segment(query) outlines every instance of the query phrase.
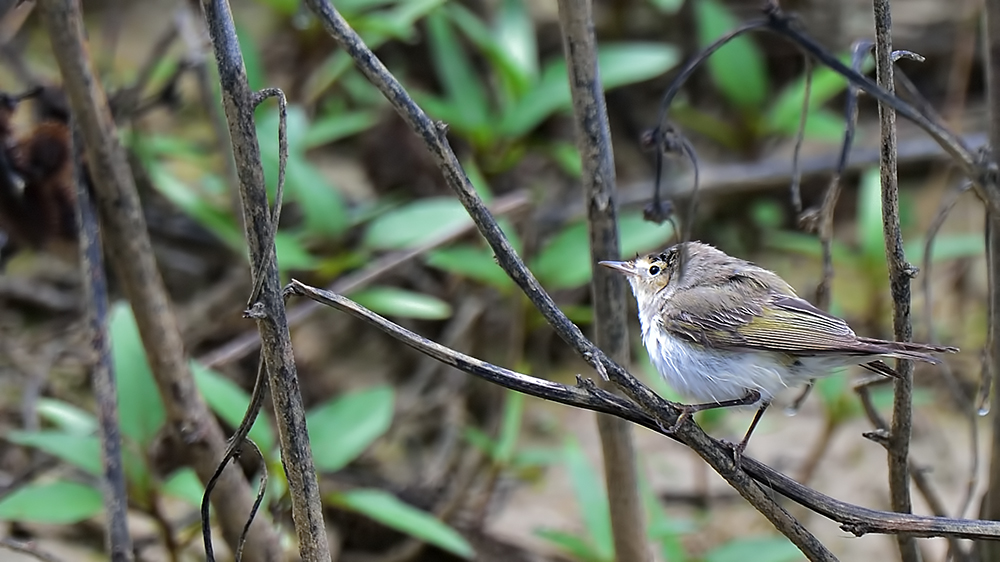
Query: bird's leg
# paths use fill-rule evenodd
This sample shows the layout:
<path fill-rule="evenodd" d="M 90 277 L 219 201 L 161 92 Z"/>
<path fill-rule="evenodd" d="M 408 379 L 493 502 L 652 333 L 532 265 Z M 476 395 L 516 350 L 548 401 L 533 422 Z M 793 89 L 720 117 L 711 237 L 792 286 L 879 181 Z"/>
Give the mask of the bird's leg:
<path fill-rule="evenodd" d="M 696 413 L 701 411 L 720 408 L 734 407 L 751 405 L 757 402 L 761 399 L 761 395 L 759 391 L 754 389 L 748 389 L 746 394 L 740 398 L 715 402 L 695 404 L 682 404 L 678 406 L 681 412 L 676 421 L 667 431 L 669 433 L 675 433 L 686 419 Z"/>
<path fill-rule="evenodd" d="M 769 400 L 761 404 L 743 438 L 739 444 L 734 449 L 734 462 L 737 469 L 741 468 L 741 462 L 743 454 L 748 444 L 748 442 L 752 434 L 770 403 Z"/>

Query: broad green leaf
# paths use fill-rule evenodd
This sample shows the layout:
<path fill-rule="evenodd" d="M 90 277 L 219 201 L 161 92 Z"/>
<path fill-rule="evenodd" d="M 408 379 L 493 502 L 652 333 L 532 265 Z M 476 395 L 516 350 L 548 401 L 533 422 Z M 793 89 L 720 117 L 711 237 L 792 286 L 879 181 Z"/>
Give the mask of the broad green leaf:
<path fill-rule="evenodd" d="M 743 562 L 749 560 L 756 562 L 797 562 L 804 559 L 802 554 L 787 538 L 779 537 L 741 539 L 723 545 L 708 552 L 705 556 L 705 562 Z"/>
<path fill-rule="evenodd" d="M 167 478 L 162 487 L 162 492 L 167 495 L 183 500 L 194 506 L 200 506 L 204 493 L 204 488 L 194 470 L 190 468 L 183 468 L 176 471 Z"/>
<path fill-rule="evenodd" d="M 299 240 L 297 236 L 288 232 L 279 231 L 275 237 L 275 245 L 278 262 L 281 271 L 284 272 L 290 270 L 311 270 L 316 268 L 319 263 L 319 259 L 308 251 Z"/>
<path fill-rule="evenodd" d="M 9 431 L 5 437 L 9 442 L 38 449 L 56 457 L 93 475 L 98 476 L 102 474 L 101 452 L 99 438 L 95 435 L 83 435 L 53 431 Z"/>
<path fill-rule="evenodd" d="M 551 289 L 563 289 L 581 286 L 589 281 L 592 275 L 587 225 L 581 221 L 566 227 L 547 243 L 531 263 L 531 270 L 542 284 Z"/>
<path fill-rule="evenodd" d="M 377 123 L 378 115 L 376 111 L 355 111 L 348 113 L 340 113 L 327 115 L 319 118 L 311 125 L 302 139 L 303 148 L 309 149 L 335 142 L 362 132 L 372 127 Z"/>
<path fill-rule="evenodd" d="M 622 43 L 618 44 L 608 44 L 600 48 L 598 56 L 602 87 L 606 90 L 647 80 L 660 75 L 676 65 L 679 59 L 678 51 L 673 46 L 659 43 Z M 559 59 L 544 66 L 540 81 L 515 104 L 505 110 L 498 127 L 502 134 L 512 137 L 524 136 L 556 111 L 567 109 L 572 106 L 565 60 Z"/>
<path fill-rule="evenodd" d="M 109 330 L 111 341 L 113 362 L 117 383 L 119 416 L 122 433 L 136 443 L 141 449 L 150 445 L 165 421 L 165 410 L 148 364 L 145 352 L 131 308 L 128 304 L 120 302 L 114 305 L 111 312 Z"/>
<path fill-rule="evenodd" d="M 448 303 L 436 297 L 426 294 L 393 287 L 380 286 L 366 289 L 351 294 L 351 298 L 363 306 L 382 315 L 407 318 L 434 320 L 448 319 L 452 313 L 452 308 Z"/>
<path fill-rule="evenodd" d="M 365 245 L 373 249 L 400 249 L 417 247 L 448 231 L 452 230 L 471 220 L 461 203 L 451 197 L 436 197 L 420 199 L 384 214 L 373 221 L 368 228 L 364 237 Z"/>
<path fill-rule="evenodd" d="M 499 75 L 502 94 L 508 102 L 521 96 L 537 77 L 537 67 L 532 74 L 527 73 L 525 68 L 516 58 L 515 53 L 498 40 L 494 32 L 490 29 L 472 12 L 460 4 L 456 3 L 449 3 L 446 9 L 450 19 L 456 26 L 475 46 L 485 57 Z"/>
<path fill-rule="evenodd" d="M 494 460 L 502 465 L 508 464 L 513 457 L 519 437 L 524 409 L 525 395 L 515 391 L 509 391 L 505 393 L 506 399 L 504 406 L 502 422 L 500 427 Z"/>
<path fill-rule="evenodd" d="M 585 456 L 578 442 L 569 438 L 564 447 L 564 456 L 579 512 L 582 515 L 588 536 L 593 543 L 595 553 L 601 560 L 614 560 L 614 551 L 609 506 L 604 486 L 604 482 Z"/>
<path fill-rule="evenodd" d="M 359 489 L 327 496 L 327 500 L 336 505 L 355 511 L 398 531 L 402 532 L 463 558 L 472 559 L 475 553 L 471 545 L 455 530 L 431 514 L 403 502 L 391 494 L 380 490 L 368 489 Z"/>
<path fill-rule="evenodd" d="M 223 241 L 233 249 L 242 249 L 244 245 L 243 235 L 239 232 L 229 211 L 217 208 L 209 195 L 177 177 L 165 166 L 154 161 L 147 162 L 147 171 L 150 178 L 157 191 L 188 215 Z"/>
<path fill-rule="evenodd" d="M 759 47 L 745 34 L 732 40 L 709 57 L 707 64 L 712 80 L 731 103 L 744 110 L 759 110 L 767 100 L 768 80 L 764 57 Z M 706 47 L 738 26 L 738 22 L 725 6 L 716 0 L 700 0 L 694 4 L 697 33 L 700 46 Z"/>
<path fill-rule="evenodd" d="M 940 234 L 935 238 L 931 251 L 931 261 L 935 263 L 960 258 L 984 256 L 985 252 L 985 238 L 980 232 L 972 234 Z M 908 242 L 905 246 L 905 252 L 908 259 L 921 264 L 921 268 L 925 266 L 923 262 L 925 246 L 926 242 L 924 238 L 917 238 Z"/>
<path fill-rule="evenodd" d="M 250 401 L 251 396 L 234 382 L 216 371 L 195 362 L 191 362 L 191 367 L 196 386 L 211 409 L 233 429 L 238 428 L 242 421 Z M 255 442 L 265 456 L 277 450 L 273 432 L 265 414 L 261 412 L 255 421 L 249 433 L 249 438 Z"/>
<path fill-rule="evenodd" d="M 341 469 L 358 456 L 389 428 L 393 415 L 394 394 L 392 388 L 387 386 L 378 386 L 365 390 L 346 394 L 325 403 L 307 413 L 307 423 L 315 463 L 317 470 L 331 472 Z"/>
<path fill-rule="evenodd" d="M 428 45 L 437 76 L 448 100 L 456 108 L 458 119 L 454 119 L 449 123 L 454 127 L 472 134 L 487 134 L 492 124 L 489 114 L 489 100 L 478 76 L 466 55 L 466 50 L 455 35 L 444 13 L 439 9 L 430 14 L 426 19 L 428 34 Z"/>
<path fill-rule="evenodd" d="M 426 263 L 430 266 L 480 282 L 501 290 L 506 290 L 512 287 L 513 283 L 510 278 L 494 260 L 492 251 L 486 248 L 469 245 L 457 245 L 452 247 L 439 249 L 428 253 Z"/>
<path fill-rule="evenodd" d="M 38 399 L 37 408 L 39 416 L 57 427 L 63 432 L 70 434 L 84 436 L 92 435 L 98 430 L 98 423 L 95 417 L 89 412 L 63 401 L 44 397 Z"/>
<path fill-rule="evenodd" d="M 269 7 L 278 14 L 285 16 L 291 16 L 295 14 L 299 8 L 300 0 L 255 0 L 259 3 Z M 338 7 L 341 5 L 338 1 Z"/>
<path fill-rule="evenodd" d="M 766 118 L 768 130 L 783 131 L 794 133 L 797 129 L 802 107 L 802 102 L 805 92 L 805 76 L 783 89 L 769 109 Z M 846 89 L 848 81 L 834 70 L 825 67 L 814 69 L 810 93 L 809 110 L 817 110 Z M 874 66 L 874 60 L 869 56 L 865 60 L 862 66 L 862 72 L 869 72 Z M 842 63 L 850 65 L 850 54 L 837 57 Z M 843 110 L 834 113 L 838 113 L 843 124 Z M 810 122 L 815 117 L 811 113 Z M 841 125 L 841 135 L 843 132 L 843 125 Z"/>
<path fill-rule="evenodd" d="M 857 242 L 863 256 L 874 259 L 884 258 L 885 246 L 883 234 L 881 186 L 880 172 L 878 168 L 870 168 L 862 173 L 859 185 L 857 211 Z"/>
<path fill-rule="evenodd" d="M 677 12 L 683 4 L 683 0 L 649 0 L 657 9 L 666 14 L 673 14 Z"/>
<path fill-rule="evenodd" d="M 592 544 L 582 537 L 570 533 L 549 529 L 539 529 L 535 531 L 536 535 L 550 542 L 570 554 L 575 558 L 585 562 L 613 562 L 613 558 L 605 557 L 600 553 L 596 552 Z"/>
<path fill-rule="evenodd" d="M 258 91 L 266 86 L 266 74 L 262 64 L 259 52 L 255 39 L 250 35 L 245 26 L 239 24 L 237 28 L 238 40 L 243 57 L 249 86 L 252 91 Z"/>
<path fill-rule="evenodd" d="M 33 483 L 17 489 L 0 501 L 0 520 L 53 524 L 70 524 L 80 522 L 100 513 L 103 508 L 101 493 L 92 487 L 74 482 L 57 481 L 43 484 Z"/>
<path fill-rule="evenodd" d="M 499 44 L 503 45 L 512 58 L 518 65 L 522 74 L 533 79 L 538 75 L 538 55 L 533 22 L 523 0 L 502 0 L 495 28 L 495 35 Z"/>
<path fill-rule="evenodd" d="M 582 163 L 579 151 L 573 143 L 562 141 L 555 141 L 548 144 L 546 148 L 548 153 L 562 170 L 566 174 L 574 178 L 580 178 L 582 175 Z"/>
<path fill-rule="evenodd" d="M 639 213 L 625 213 L 620 216 L 619 221 L 621 255 L 630 256 L 634 254 L 659 249 L 668 242 L 673 235 L 673 228 L 668 222 L 661 225 L 645 220 Z"/>

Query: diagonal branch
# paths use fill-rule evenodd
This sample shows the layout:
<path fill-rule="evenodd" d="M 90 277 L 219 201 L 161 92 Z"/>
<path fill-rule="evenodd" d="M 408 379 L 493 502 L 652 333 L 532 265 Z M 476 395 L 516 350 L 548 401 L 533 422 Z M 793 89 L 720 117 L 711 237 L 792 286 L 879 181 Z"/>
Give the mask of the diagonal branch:
<path fill-rule="evenodd" d="M 686 436 L 668 433 L 656 418 L 629 400 L 600 388 L 592 381 L 578 376 L 578 385 L 570 386 L 530 376 L 497 366 L 456 351 L 427 339 L 380 316 L 345 297 L 292 280 L 285 290 L 285 294 L 303 296 L 351 315 L 372 325 L 414 349 L 455 368 L 500 386 L 546 400 L 616 416 L 632 422 L 677 441 L 687 444 Z M 869 509 L 834 499 L 797 482 L 757 460 L 744 456 L 742 460 L 743 471 L 760 484 L 821 515 L 841 524 L 841 528 L 857 536 L 871 533 L 890 534 L 904 533 L 921 537 L 949 536 L 968 539 L 1000 540 L 1000 521 L 986 521 L 915 515 Z M 705 438 L 716 447 L 722 447 L 716 440 Z"/>

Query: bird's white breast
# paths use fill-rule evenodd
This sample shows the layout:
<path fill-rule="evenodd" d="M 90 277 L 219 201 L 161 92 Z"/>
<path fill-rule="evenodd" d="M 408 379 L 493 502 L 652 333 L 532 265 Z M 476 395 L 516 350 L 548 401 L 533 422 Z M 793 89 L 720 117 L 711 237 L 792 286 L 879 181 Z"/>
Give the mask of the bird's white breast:
<path fill-rule="evenodd" d="M 641 319 L 643 342 L 655 367 L 671 386 L 680 393 L 699 402 L 718 402 L 743 398 L 750 389 L 759 391 L 763 400 L 770 401 L 779 392 L 787 387 L 803 383 L 808 379 L 784 362 L 779 355 L 773 353 L 714 350 L 681 340 L 669 334 L 657 325 L 653 319 Z"/>

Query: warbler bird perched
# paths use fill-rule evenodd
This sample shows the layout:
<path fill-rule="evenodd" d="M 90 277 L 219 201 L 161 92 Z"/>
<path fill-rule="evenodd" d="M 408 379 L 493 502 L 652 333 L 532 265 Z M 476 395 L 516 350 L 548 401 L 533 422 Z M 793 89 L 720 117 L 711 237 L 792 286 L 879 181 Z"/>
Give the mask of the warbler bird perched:
<path fill-rule="evenodd" d="M 659 373 L 679 392 L 702 403 L 682 405 L 682 419 L 700 410 L 733 406 L 760 405 L 757 414 L 736 451 L 738 459 L 760 417 L 778 392 L 823 376 L 838 367 L 860 365 L 883 375 L 899 376 L 879 359 L 895 358 L 937 363 L 941 361 L 928 353 L 956 352 L 957 348 L 905 342 L 894 342 L 857 336 L 844 320 L 826 313 L 796 295 L 794 289 L 777 274 L 700 242 L 676 244 L 662 252 L 626 261 L 603 261 L 599 264 L 626 273 L 638 305 L 643 343 Z"/>

